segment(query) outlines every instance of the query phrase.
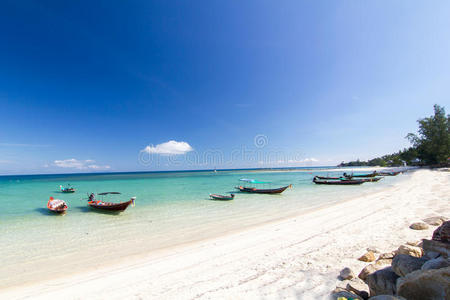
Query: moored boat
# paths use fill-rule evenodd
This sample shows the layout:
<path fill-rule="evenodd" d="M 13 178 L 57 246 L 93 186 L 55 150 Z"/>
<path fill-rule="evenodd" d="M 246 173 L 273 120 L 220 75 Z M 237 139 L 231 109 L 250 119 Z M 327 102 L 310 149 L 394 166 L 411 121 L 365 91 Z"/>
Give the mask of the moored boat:
<path fill-rule="evenodd" d="M 343 177 L 328 177 L 318 176 L 314 176 L 317 178 L 323 180 L 340 180 L 345 178 Z"/>
<path fill-rule="evenodd" d="M 61 184 L 60 186 L 60 191 L 63 193 L 74 193 L 75 191 L 75 189 L 69 185 L 68 187 L 63 187 Z"/>
<path fill-rule="evenodd" d="M 402 172 L 381 172 L 379 173 L 378 174 L 378 175 L 383 176 L 396 176 Z"/>
<path fill-rule="evenodd" d="M 116 203 L 103 201 L 104 200 L 96 200 L 94 195 L 92 192 L 90 196 L 89 195 L 88 205 L 92 208 L 100 210 L 115 212 L 121 212 L 125 210 L 130 204 L 134 204 L 136 197 L 132 197 L 129 201 Z M 118 192 L 103 192 L 105 193 L 100 193 L 97 195 L 105 196 L 113 194 L 121 194 Z"/>
<path fill-rule="evenodd" d="M 277 194 L 281 193 L 291 186 L 292 185 L 288 185 L 283 187 L 271 189 L 259 189 L 251 187 L 247 187 L 239 186 L 235 188 L 239 190 L 239 191 L 249 193 L 268 194 Z"/>
<path fill-rule="evenodd" d="M 60 214 L 65 213 L 68 207 L 65 201 L 59 199 L 55 199 L 52 197 L 51 196 L 47 203 L 47 207 L 49 211 Z"/>
<path fill-rule="evenodd" d="M 230 194 L 229 196 L 227 195 L 211 194 L 209 195 L 211 199 L 218 200 L 233 200 L 235 196 L 234 194 Z"/>
<path fill-rule="evenodd" d="M 364 182 L 377 182 L 383 178 L 384 177 L 375 177 L 371 178 L 363 178 L 358 180 L 362 180 Z"/>
<path fill-rule="evenodd" d="M 380 174 L 375 171 L 373 173 L 365 174 L 359 174 L 353 175 L 355 174 L 350 174 L 344 173 L 343 175 L 346 177 L 374 177 Z"/>
<path fill-rule="evenodd" d="M 342 180 L 321 180 L 316 177 L 318 176 L 314 177 L 313 182 L 316 184 L 335 185 L 359 185 L 365 182 L 366 181 L 360 180 L 352 180 L 348 179 Z"/>

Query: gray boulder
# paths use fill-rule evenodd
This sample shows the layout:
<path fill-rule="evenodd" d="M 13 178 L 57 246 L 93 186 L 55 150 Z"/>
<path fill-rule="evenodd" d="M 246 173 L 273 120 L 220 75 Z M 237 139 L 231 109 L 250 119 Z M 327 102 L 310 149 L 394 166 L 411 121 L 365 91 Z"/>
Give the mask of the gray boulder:
<path fill-rule="evenodd" d="M 333 299 L 335 300 L 341 297 L 344 297 L 348 299 L 350 298 L 354 299 L 358 299 L 363 300 L 361 297 L 353 293 L 346 291 L 341 291 L 337 292 L 333 292 L 331 295 L 331 299 Z"/>
<path fill-rule="evenodd" d="M 403 254 L 398 254 L 400 255 L 395 256 L 393 260 L 392 261 L 392 268 L 395 273 L 399 276 L 404 276 L 416 270 L 419 270 L 425 264 L 427 260 L 423 258 L 419 258 Z"/>
<path fill-rule="evenodd" d="M 439 255 L 444 257 L 445 258 L 450 258 L 450 243 L 446 243 L 434 240 L 428 240 L 424 239 L 423 242 L 423 250 L 427 253 L 433 252 L 435 253 L 439 253 Z"/>
<path fill-rule="evenodd" d="M 385 267 L 386 266 L 374 264 L 370 264 L 368 265 L 362 269 L 358 276 L 358 277 L 364 281 L 366 281 L 368 276 L 373 273 Z"/>
<path fill-rule="evenodd" d="M 395 295 L 396 289 L 396 282 L 399 277 L 392 269 L 392 267 L 388 267 L 377 271 L 367 276 L 367 283 L 369 287 L 370 293 L 371 296 L 382 295 Z"/>
<path fill-rule="evenodd" d="M 422 271 L 423 270 L 418 270 L 398 279 L 397 286 L 397 294 L 409 300 L 435 300 L 450 299 L 450 267 L 446 268 Z"/>
<path fill-rule="evenodd" d="M 445 221 L 442 225 L 437 228 L 433 233 L 432 240 L 450 244 L 450 221 Z"/>
<path fill-rule="evenodd" d="M 450 267 L 450 259 L 446 259 L 442 257 L 439 257 L 434 259 L 429 260 L 422 265 L 421 270 L 442 269 L 440 268 L 443 268 Z"/>

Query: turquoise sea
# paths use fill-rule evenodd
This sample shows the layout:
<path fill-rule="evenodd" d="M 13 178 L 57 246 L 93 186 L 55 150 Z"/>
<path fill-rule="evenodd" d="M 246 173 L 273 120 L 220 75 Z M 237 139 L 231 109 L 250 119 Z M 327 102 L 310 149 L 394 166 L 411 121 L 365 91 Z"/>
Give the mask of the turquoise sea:
<path fill-rule="evenodd" d="M 213 237 L 247 228 L 255 225 L 296 215 L 315 207 L 382 190 L 409 176 L 386 177 L 378 183 L 366 183 L 361 186 L 319 186 L 311 182 L 313 175 L 334 175 L 343 173 L 323 169 L 278 170 L 274 171 L 260 170 L 202 171 L 181 172 L 42 175 L 14 176 L 0 176 L 0 256 L 2 260 L 0 271 L 0 288 L 31 282 L 65 274 L 98 267 L 156 250 Z M 135 195 L 137 204 L 120 214 L 106 214 L 89 209 L 86 203 L 87 193 L 96 192 L 118 191 L 123 194 L 111 201 L 124 201 Z M 270 182 L 266 187 L 277 187 L 292 184 L 292 188 L 279 195 L 238 194 L 233 188 L 239 184 L 239 178 L 250 178 Z M 55 215 L 47 211 L 46 204 L 50 196 L 65 200 L 70 208 L 65 215 Z M 222 193 L 235 192 L 236 196 L 234 201 L 209 201 L 208 193 Z M 59 185 L 70 184 L 76 188 L 76 194 L 64 194 L 59 192 Z"/>

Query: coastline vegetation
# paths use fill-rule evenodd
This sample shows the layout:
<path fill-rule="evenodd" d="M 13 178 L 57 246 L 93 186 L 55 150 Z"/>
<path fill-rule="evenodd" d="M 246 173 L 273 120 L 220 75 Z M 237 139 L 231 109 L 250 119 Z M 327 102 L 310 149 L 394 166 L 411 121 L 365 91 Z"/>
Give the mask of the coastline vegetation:
<path fill-rule="evenodd" d="M 389 167 L 409 165 L 410 166 L 445 166 L 449 164 L 450 154 L 450 115 L 446 115 L 445 108 L 436 104 L 434 107 L 434 115 L 418 120 L 419 128 L 417 134 L 413 133 L 409 133 L 406 137 L 413 146 L 404 149 L 392 154 L 388 154 L 383 156 L 364 161 L 359 160 L 347 162 L 342 162 L 338 167 L 351 166 L 376 166 Z"/>

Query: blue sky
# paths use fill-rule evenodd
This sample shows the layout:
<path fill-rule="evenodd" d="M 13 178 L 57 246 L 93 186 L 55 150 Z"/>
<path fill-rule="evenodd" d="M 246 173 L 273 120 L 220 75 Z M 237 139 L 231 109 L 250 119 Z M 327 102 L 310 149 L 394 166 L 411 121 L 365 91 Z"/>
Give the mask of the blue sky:
<path fill-rule="evenodd" d="M 364 159 L 393 152 L 407 146 L 406 134 L 417 129 L 416 119 L 432 114 L 432 107 L 436 102 L 450 110 L 450 3 L 446 1 L 259 1 L 2 1 L 0 7 L 0 174 L 193 169 L 278 166 L 333 165 L 343 160 Z"/>

